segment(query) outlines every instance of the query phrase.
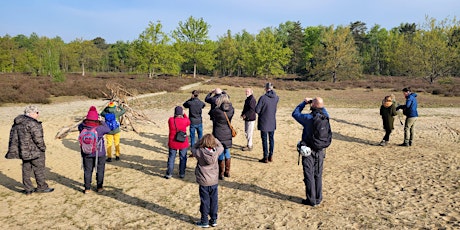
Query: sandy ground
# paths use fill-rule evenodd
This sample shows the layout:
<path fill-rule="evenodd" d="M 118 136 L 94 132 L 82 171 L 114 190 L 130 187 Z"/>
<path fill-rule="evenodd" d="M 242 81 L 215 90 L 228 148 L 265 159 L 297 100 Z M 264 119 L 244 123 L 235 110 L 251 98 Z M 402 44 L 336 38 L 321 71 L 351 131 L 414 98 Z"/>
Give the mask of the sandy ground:
<path fill-rule="evenodd" d="M 377 145 L 384 134 L 378 112 L 378 101 L 375 109 L 335 108 L 331 104 L 328 108 L 332 118 L 333 142 L 327 152 L 323 180 L 323 203 L 318 207 L 314 208 L 300 204 L 305 195 L 301 165 L 297 164 L 296 144 L 301 134 L 301 127 L 291 117 L 292 110 L 304 98 L 304 93 L 277 91 L 281 98 L 277 115 L 278 125 L 275 135 L 276 143 L 273 163 L 265 164 L 256 161 L 262 157 L 260 134 L 256 129 L 253 152 L 244 152 L 239 149 L 245 144 L 242 120 L 235 116 L 233 123 L 238 132 L 232 154 L 231 177 L 219 182 L 219 211 L 218 228 L 226 229 L 460 229 L 460 157 L 459 152 L 460 108 L 419 108 L 420 117 L 416 124 L 416 135 L 413 147 L 396 146 L 403 141 L 403 129 L 397 118 L 389 146 L 381 147 Z M 180 180 L 177 175 L 178 163 L 177 158 L 174 177 L 169 180 L 163 178 L 166 169 L 167 153 L 167 118 L 173 114 L 174 106 L 183 103 L 189 96 L 190 88 L 186 91 L 145 97 L 139 106 L 156 124 L 139 124 L 140 134 L 127 130 L 122 132 L 121 161 L 106 164 L 105 191 L 101 193 L 82 194 L 83 174 L 76 131 L 71 133 L 63 139 L 54 139 L 56 133 L 63 127 L 75 123 L 78 118 L 85 115 L 90 105 L 102 106 L 107 102 L 96 100 L 84 100 L 42 105 L 40 118 L 43 122 L 47 147 L 47 182 L 56 189 L 53 193 L 27 196 L 21 193 L 22 185 L 20 160 L 9 160 L 0 157 L 0 225 L 2 229 L 195 229 L 193 223 L 200 219 L 198 187 L 195 181 L 194 170 L 197 161 L 191 157 L 188 161 L 186 177 Z M 6 154 L 10 127 L 15 116 L 22 113 L 24 105 L 0 106 L 0 146 Z M 237 115 L 241 113 L 245 89 L 228 87 Z M 211 124 L 205 115 L 205 132 L 211 132 Z M 310 91 L 311 96 L 322 95 L 320 91 Z M 263 89 L 256 89 L 256 98 L 261 95 Z M 202 86 L 210 89 L 214 86 Z"/>

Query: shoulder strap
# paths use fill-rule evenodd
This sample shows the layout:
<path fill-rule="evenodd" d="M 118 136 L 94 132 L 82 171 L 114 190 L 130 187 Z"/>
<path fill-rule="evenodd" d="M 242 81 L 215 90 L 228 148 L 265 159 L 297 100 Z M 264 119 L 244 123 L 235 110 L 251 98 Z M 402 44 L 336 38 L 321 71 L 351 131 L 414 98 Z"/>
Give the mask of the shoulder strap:
<path fill-rule="evenodd" d="M 177 133 L 177 128 L 175 120 L 176 118 L 175 117 L 173 118 L 174 124 L 176 131 Z"/>
<path fill-rule="evenodd" d="M 223 111 L 224 114 L 226 118 L 228 124 L 231 129 L 232 126 L 225 111 Z"/>

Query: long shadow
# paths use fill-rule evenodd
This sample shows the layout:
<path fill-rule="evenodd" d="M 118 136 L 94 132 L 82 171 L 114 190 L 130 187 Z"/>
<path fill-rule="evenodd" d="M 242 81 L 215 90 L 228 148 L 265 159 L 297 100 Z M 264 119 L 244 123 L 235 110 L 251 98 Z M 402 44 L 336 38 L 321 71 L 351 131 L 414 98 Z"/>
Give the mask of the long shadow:
<path fill-rule="evenodd" d="M 369 144 L 374 145 L 368 140 L 361 139 L 359 138 L 346 136 L 336 132 L 333 132 L 333 136 L 332 139 L 335 140 L 340 140 L 348 142 L 354 142 L 362 144 Z"/>
<path fill-rule="evenodd" d="M 127 145 L 132 146 L 138 148 L 140 148 L 157 153 L 164 154 L 168 155 L 168 148 L 164 148 L 152 146 L 141 142 L 140 140 L 132 139 L 121 139 L 120 143 L 122 144 L 120 145 Z"/>
<path fill-rule="evenodd" d="M 256 162 L 260 159 L 257 158 L 244 155 L 236 153 L 231 153 L 232 158 L 233 158 L 246 161 Z"/>
<path fill-rule="evenodd" d="M 128 195 L 122 192 L 122 189 L 117 188 L 109 186 L 105 186 L 105 191 L 97 194 L 100 194 L 116 200 L 123 202 L 127 204 L 144 208 L 162 215 L 168 216 L 187 223 L 192 223 L 197 218 L 191 216 L 182 214 L 162 206 L 143 200 L 139 198 Z M 80 191 L 83 185 L 82 183 L 76 181 L 53 172 L 47 172 L 47 175 L 49 175 L 49 179 L 75 190 Z"/>
<path fill-rule="evenodd" d="M 168 140 L 169 136 L 168 134 L 164 134 L 148 133 L 140 133 L 139 135 L 142 137 L 154 140 L 158 143 L 161 143 L 167 150 L 168 146 Z"/>
<path fill-rule="evenodd" d="M 166 149 L 156 148 L 155 152 L 164 153 L 165 157 L 164 161 L 146 159 L 141 156 L 124 155 L 121 161 L 116 161 L 106 164 L 111 164 L 126 168 L 137 170 L 148 175 L 162 177 L 164 176 L 167 162 L 167 146 Z M 234 189 L 238 189 L 263 195 L 276 199 L 287 200 L 298 203 L 303 198 L 294 197 L 277 192 L 274 192 L 256 185 L 226 181 L 220 181 L 219 185 Z M 79 151 L 79 146 L 76 140 L 75 141 L 64 139 L 63 142 L 66 147 Z M 256 162 L 258 159 L 235 153 L 231 155 L 237 159 L 239 159 Z M 161 138 L 162 135 L 147 135 L 143 134 L 144 137 L 151 138 L 167 142 L 166 138 Z M 187 175 L 194 175 L 194 167 L 187 167 L 186 172 Z M 334 138 L 349 141 L 351 138 L 343 136 L 336 137 L 339 135 L 334 133 Z M 190 183 L 195 183 L 194 177 L 186 177 L 183 180 Z M 179 162 L 176 159 L 175 166 L 175 172 L 177 171 Z M 153 149 L 147 145 L 142 147 L 149 150 Z M 356 142 L 367 143 L 361 140 L 356 139 Z M 60 178 L 55 175 L 60 180 L 65 182 L 65 178 Z M 67 180 L 66 184 L 70 187 L 71 183 Z M 140 145 L 136 142 L 133 146 L 137 147 Z M 129 141 L 125 143 L 135 143 L 135 141 Z M 189 161 L 187 165 L 190 165 Z M 78 185 L 82 187 L 82 184 Z"/>
<path fill-rule="evenodd" d="M 11 178 L 4 174 L 0 170 L 0 184 L 6 188 L 11 190 L 15 192 L 22 192 L 24 191 L 23 184 Z M 20 168 L 17 170 L 21 170 Z"/>
<path fill-rule="evenodd" d="M 355 123 L 350 122 L 345 120 L 334 118 L 330 118 L 330 119 L 340 123 L 342 123 L 355 126 L 362 128 L 370 129 L 371 130 L 378 130 L 376 131 L 380 130 L 377 128 L 365 126 L 361 124 Z"/>

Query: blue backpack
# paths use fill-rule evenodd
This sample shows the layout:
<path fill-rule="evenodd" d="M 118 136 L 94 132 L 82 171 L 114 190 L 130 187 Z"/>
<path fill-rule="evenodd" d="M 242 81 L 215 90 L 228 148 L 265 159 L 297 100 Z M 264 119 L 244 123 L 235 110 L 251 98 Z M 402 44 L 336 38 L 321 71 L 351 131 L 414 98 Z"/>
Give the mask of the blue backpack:
<path fill-rule="evenodd" d="M 116 117 L 114 113 L 106 113 L 105 116 L 105 121 L 108 126 L 112 131 L 120 127 L 120 123 L 116 120 Z"/>

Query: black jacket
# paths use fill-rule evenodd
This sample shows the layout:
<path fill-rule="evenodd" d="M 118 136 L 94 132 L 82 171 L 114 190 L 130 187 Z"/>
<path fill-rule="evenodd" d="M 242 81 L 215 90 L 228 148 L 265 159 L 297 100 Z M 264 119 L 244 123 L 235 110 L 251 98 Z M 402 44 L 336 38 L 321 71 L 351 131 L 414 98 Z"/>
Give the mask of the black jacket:
<path fill-rule="evenodd" d="M 231 103 L 225 103 L 218 107 L 214 109 L 210 112 L 210 113 L 213 118 L 213 130 L 212 134 L 221 142 L 225 149 L 226 148 L 231 148 L 232 146 L 232 136 L 230 127 L 224 114 L 224 112 L 226 113 L 230 122 L 231 122 L 232 118 L 234 114 L 234 109 Z"/>
<path fill-rule="evenodd" d="M 256 119 L 255 106 L 256 108 L 256 101 L 253 95 L 251 95 L 247 97 L 244 104 L 243 110 L 241 115 L 243 116 L 244 114 L 245 118 L 244 121 L 255 121 Z"/>
<path fill-rule="evenodd" d="M 192 98 L 183 103 L 183 105 L 184 107 L 189 109 L 189 118 L 191 122 L 192 125 L 201 124 L 202 124 L 202 110 L 205 106 L 205 103 L 203 102 L 198 98 L 194 97 L 195 98 Z"/>

